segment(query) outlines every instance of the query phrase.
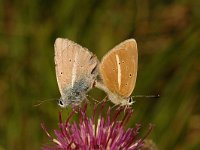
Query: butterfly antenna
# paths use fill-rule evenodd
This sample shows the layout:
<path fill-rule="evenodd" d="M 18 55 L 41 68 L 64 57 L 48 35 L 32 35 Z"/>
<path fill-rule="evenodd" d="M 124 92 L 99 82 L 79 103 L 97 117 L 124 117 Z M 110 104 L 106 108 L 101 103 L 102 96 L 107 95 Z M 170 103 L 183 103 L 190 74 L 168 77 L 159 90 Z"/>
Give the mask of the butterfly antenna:
<path fill-rule="evenodd" d="M 110 108 L 112 109 L 117 106 L 119 106 L 119 104 L 115 104 Z"/>
<path fill-rule="evenodd" d="M 101 102 L 97 100 L 92 97 L 93 96 L 85 95 L 95 102 L 99 103 Z"/>
<path fill-rule="evenodd" d="M 34 104 L 33 107 L 37 107 L 44 103 L 45 102 L 54 101 L 58 99 L 55 98 L 50 99 L 40 100 L 36 103 L 38 104 Z"/>
<path fill-rule="evenodd" d="M 160 98 L 160 97 L 159 93 L 158 95 L 141 95 L 131 96 L 134 98 Z"/>
<path fill-rule="evenodd" d="M 124 116 L 128 107 L 128 105 L 125 105 L 124 112 Z"/>

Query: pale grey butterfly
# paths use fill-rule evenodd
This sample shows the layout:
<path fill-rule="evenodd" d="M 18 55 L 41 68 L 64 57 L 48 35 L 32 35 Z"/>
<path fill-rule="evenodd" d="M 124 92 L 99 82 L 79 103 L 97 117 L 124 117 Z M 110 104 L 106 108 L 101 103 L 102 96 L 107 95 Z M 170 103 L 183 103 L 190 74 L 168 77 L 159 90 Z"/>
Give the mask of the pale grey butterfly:
<path fill-rule="evenodd" d="M 87 49 L 70 40 L 61 38 L 57 38 L 55 42 L 55 64 L 57 81 L 61 97 L 58 102 L 61 107 L 72 106 L 76 106 L 80 104 L 85 98 L 86 100 L 86 94 L 93 86 L 98 73 L 98 65 L 99 63 L 97 57 L 93 54 Z"/>

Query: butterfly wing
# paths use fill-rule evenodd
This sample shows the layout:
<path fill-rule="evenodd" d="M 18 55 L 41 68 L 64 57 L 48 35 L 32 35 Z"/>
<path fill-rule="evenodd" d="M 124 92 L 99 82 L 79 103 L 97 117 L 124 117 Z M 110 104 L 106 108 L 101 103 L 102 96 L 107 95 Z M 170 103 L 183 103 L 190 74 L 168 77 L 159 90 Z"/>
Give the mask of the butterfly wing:
<path fill-rule="evenodd" d="M 113 93 L 115 93 L 122 97 L 126 98 L 130 96 L 135 86 L 137 74 L 138 61 L 138 57 L 137 46 L 136 42 L 134 39 L 130 39 L 121 43 L 115 47 L 103 57 L 102 61 L 100 65 L 100 74 L 102 78 L 104 85 Z"/>
<path fill-rule="evenodd" d="M 55 61 L 56 75 L 59 88 L 62 97 L 65 93 L 66 89 L 71 88 L 73 88 L 74 84 L 82 78 L 86 84 L 84 84 L 90 86 L 87 88 L 91 88 L 94 81 L 97 75 L 97 73 L 98 59 L 90 52 L 85 48 L 84 48 L 77 44 L 67 39 L 57 38 L 55 42 Z"/>

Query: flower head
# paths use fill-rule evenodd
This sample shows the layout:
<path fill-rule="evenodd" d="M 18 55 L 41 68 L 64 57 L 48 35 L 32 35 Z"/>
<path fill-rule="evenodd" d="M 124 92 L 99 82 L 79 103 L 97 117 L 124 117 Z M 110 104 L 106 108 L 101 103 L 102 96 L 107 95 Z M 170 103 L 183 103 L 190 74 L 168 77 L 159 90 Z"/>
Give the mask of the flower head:
<path fill-rule="evenodd" d="M 51 140 L 53 144 L 52 146 L 46 146 L 41 149 L 46 150 L 75 150 L 73 149 L 80 150 L 116 150 L 120 149 L 125 150 L 135 150 L 141 148 L 143 144 L 143 139 L 138 139 L 138 132 L 141 126 L 137 124 L 134 128 L 128 128 L 126 131 L 125 126 L 134 112 L 130 109 L 126 109 L 125 113 L 122 120 L 118 120 L 119 116 L 123 111 L 123 109 L 117 109 L 112 118 L 111 115 L 111 109 L 109 108 L 106 114 L 106 118 L 103 117 L 101 112 L 104 107 L 105 102 L 98 105 L 95 105 L 92 117 L 88 117 L 86 113 L 87 108 L 87 104 L 86 102 L 82 108 L 74 109 L 65 122 L 62 121 L 61 112 L 59 115 L 60 120 L 59 123 L 59 130 L 54 130 L 55 137 L 57 138 L 53 138 L 47 131 L 43 124 L 42 126 L 43 128 Z M 76 112 L 78 113 L 79 117 L 79 123 L 75 122 L 70 124 L 69 121 Z M 100 111 L 99 117 L 96 112 L 99 107 Z M 97 116 L 97 122 L 95 120 Z"/>

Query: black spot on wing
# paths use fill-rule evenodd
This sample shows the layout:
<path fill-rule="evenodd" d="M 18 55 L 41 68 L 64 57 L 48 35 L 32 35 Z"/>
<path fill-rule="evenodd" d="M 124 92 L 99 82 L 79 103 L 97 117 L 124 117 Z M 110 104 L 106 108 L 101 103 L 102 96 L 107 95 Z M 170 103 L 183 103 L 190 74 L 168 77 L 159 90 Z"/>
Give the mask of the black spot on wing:
<path fill-rule="evenodd" d="M 95 74 L 97 69 L 97 65 L 94 65 L 96 66 L 92 69 L 91 74 Z"/>
<path fill-rule="evenodd" d="M 90 60 L 91 61 L 95 58 L 97 57 L 95 55 L 91 55 Z"/>
<path fill-rule="evenodd" d="M 90 64 L 91 64 L 95 63 L 96 65 L 97 61 L 97 57 L 95 55 L 91 55 L 90 59 L 89 60 Z"/>

